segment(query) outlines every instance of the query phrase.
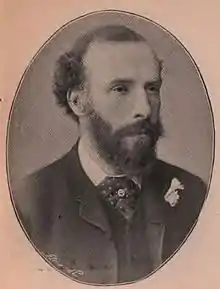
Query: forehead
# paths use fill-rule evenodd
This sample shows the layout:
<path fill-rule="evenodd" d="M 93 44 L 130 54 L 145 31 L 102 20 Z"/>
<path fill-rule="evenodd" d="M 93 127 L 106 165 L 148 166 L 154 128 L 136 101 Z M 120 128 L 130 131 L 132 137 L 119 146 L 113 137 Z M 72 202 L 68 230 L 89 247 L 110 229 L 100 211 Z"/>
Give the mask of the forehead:
<path fill-rule="evenodd" d="M 109 81 L 113 79 L 122 78 L 129 78 L 142 79 L 145 81 L 157 79 L 160 75 L 159 63 L 153 51 L 146 42 L 110 42 L 96 42 L 91 45 L 88 50 L 84 58 L 84 66 L 86 67 L 86 71 L 89 76 L 96 80 Z"/>

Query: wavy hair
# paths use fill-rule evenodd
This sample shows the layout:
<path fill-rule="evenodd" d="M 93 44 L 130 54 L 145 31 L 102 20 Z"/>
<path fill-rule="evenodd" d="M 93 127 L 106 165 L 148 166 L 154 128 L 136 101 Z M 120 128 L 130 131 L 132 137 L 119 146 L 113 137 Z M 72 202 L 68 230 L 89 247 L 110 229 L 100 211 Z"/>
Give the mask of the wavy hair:
<path fill-rule="evenodd" d="M 69 106 L 67 99 L 67 94 L 72 91 L 80 89 L 83 89 L 83 85 L 85 78 L 83 62 L 83 58 L 91 44 L 97 41 L 127 42 L 135 42 L 146 41 L 146 39 L 141 35 L 127 27 L 122 25 L 109 25 L 107 26 L 99 27 L 79 37 L 70 51 L 60 56 L 56 63 L 53 81 L 53 91 L 57 99 L 57 103 L 61 106 L 65 108 L 67 113 L 72 115 L 72 116 L 78 123 L 78 118 L 73 112 Z"/>

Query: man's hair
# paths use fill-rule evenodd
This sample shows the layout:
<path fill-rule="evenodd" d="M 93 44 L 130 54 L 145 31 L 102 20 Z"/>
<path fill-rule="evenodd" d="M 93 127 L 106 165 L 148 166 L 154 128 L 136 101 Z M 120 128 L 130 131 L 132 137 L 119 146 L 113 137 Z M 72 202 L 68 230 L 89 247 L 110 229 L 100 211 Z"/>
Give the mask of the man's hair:
<path fill-rule="evenodd" d="M 83 84 L 85 79 L 84 76 L 83 58 L 91 44 L 97 41 L 129 42 L 142 42 L 147 40 L 144 37 L 125 26 L 119 25 L 109 25 L 107 26 L 99 27 L 79 37 L 76 41 L 72 49 L 68 52 L 60 56 L 56 64 L 54 76 L 53 87 L 53 91 L 57 99 L 57 103 L 61 106 L 65 107 L 67 113 L 72 114 L 73 118 L 78 121 L 78 117 L 74 114 L 69 105 L 67 101 L 67 95 L 69 92 L 83 88 Z"/>

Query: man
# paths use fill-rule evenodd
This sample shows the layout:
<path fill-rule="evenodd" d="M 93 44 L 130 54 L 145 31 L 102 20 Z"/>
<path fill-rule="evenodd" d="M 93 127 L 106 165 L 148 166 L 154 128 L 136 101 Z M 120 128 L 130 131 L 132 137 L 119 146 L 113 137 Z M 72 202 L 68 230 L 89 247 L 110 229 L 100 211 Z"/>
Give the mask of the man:
<path fill-rule="evenodd" d="M 59 160 L 28 177 L 15 194 L 15 202 L 19 216 L 31 241 L 47 260 L 65 274 L 80 281 L 96 284 L 112 284 L 130 282 L 145 277 L 156 269 L 175 252 L 189 233 L 196 221 L 205 197 L 206 189 L 202 181 L 197 177 L 179 168 L 156 159 L 156 145 L 163 132 L 160 116 L 160 89 L 162 82 L 161 72 L 162 64 L 143 36 L 123 26 L 112 25 L 98 28 L 80 37 L 76 42 L 71 51 L 61 56 L 57 63 L 54 85 L 54 92 L 58 100 L 79 124 L 80 137 L 73 149 Z"/>

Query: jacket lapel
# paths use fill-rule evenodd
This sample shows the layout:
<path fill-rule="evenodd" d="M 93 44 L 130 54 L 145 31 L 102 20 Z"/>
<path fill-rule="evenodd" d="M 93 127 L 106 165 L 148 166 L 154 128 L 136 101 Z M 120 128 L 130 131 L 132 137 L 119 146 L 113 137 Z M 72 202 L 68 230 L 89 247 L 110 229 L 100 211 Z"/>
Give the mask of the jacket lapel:
<path fill-rule="evenodd" d="M 111 230 L 108 222 L 107 217 L 103 209 L 100 201 L 98 195 L 98 191 L 96 187 L 87 176 L 82 167 L 80 161 L 78 154 L 78 140 L 76 144 L 69 153 L 67 157 L 68 161 L 68 171 L 69 173 L 68 178 L 70 185 L 70 193 L 71 195 L 73 186 L 76 190 L 75 199 L 79 204 L 79 216 L 85 220 L 85 221 L 102 230 L 109 238 L 111 234 Z M 75 181 L 77 183 L 77 187 L 76 185 Z"/>
<path fill-rule="evenodd" d="M 111 229 L 104 210 L 99 199 L 97 195 L 97 190 L 95 186 L 91 185 L 82 193 L 82 197 L 80 202 L 80 206 L 79 215 L 86 221 L 102 230 L 106 235 L 109 239 L 111 236 Z"/>

